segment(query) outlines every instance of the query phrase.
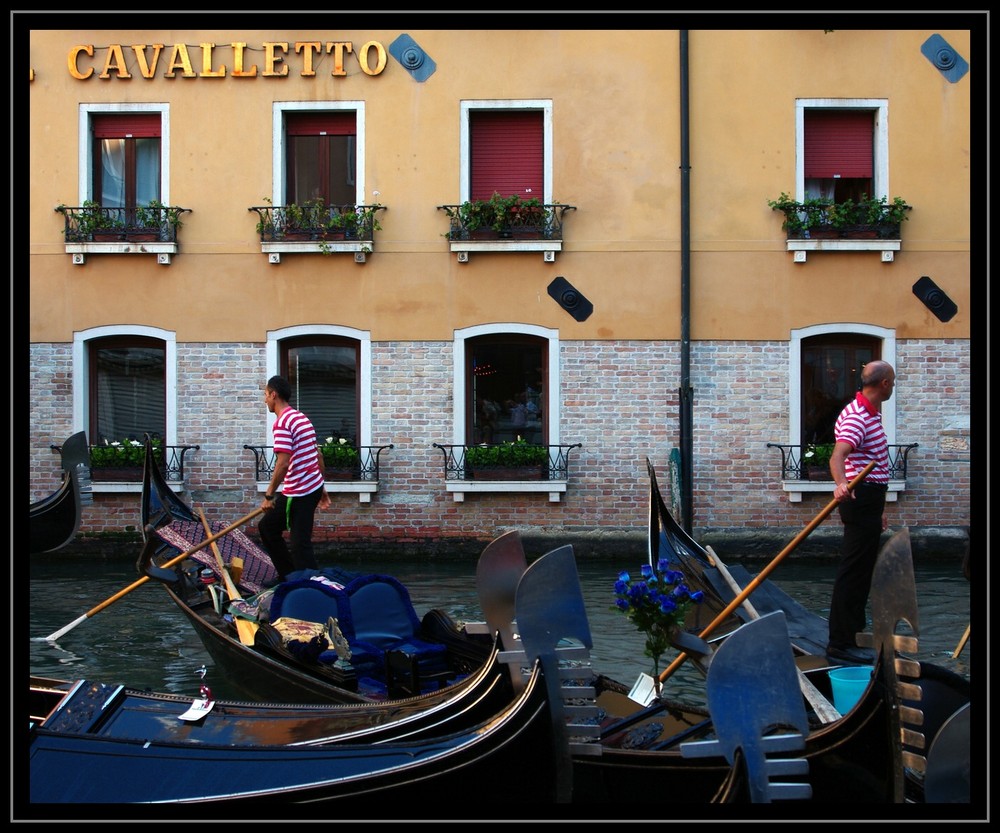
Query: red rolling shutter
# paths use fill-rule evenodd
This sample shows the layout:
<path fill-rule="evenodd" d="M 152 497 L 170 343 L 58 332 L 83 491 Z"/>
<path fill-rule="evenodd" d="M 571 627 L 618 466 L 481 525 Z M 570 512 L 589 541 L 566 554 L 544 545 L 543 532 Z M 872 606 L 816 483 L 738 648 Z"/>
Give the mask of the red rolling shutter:
<path fill-rule="evenodd" d="M 91 128 L 96 139 L 122 138 L 129 137 L 140 138 L 161 137 L 161 119 L 159 114 L 139 113 L 111 114 L 92 115 Z"/>
<path fill-rule="evenodd" d="M 873 115 L 871 111 L 853 110 L 807 110 L 805 114 L 804 175 L 806 179 L 853 178 L 873 178 Z"/>
<path fill-rule="evenodd" d="M 541 110 L 521 111 L 474 111 L 470 113 L 471 167 L 471 199 L 489 199 L 495 191 L 504 196 L 515 195 L 542 200 L 544 196 L 543 147 L 543 119 Z"/>
<path fill-rule="evenodd" d="M 285 119 L 286 135 L 295 136 L 338 135 L 356 135 L 356 116 L 354 111 L 338 111 L 334 112 L 319 112 L 287 113 Z"/>

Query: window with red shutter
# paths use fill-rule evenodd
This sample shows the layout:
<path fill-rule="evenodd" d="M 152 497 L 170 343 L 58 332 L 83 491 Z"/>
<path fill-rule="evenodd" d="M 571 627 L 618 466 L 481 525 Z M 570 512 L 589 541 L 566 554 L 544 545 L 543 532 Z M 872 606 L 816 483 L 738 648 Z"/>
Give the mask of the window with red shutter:
<path fill-rule="evenodd" d="M 804 112 L 804 169 L 806 196 L 827 198 L 839 203 L 849 199 L 857 201 L 862 195 L 873 196 L 874 132 L 874 113 L 869 110 L 841 110 L 812 108 Z"/>
<path fill-rule="evenodd" d="M 538 110 L 475 110 L 470 112 L 470 200 L 487 200 L 497 191 L 503 196 L 517 195 L 523 198 L 544 199 L 544 129 L 542 112 Z"/>

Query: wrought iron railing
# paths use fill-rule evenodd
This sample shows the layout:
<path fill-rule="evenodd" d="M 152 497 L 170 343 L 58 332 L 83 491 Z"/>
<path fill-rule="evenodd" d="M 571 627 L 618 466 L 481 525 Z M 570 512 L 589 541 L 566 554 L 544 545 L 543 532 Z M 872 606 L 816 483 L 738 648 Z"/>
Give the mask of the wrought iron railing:
<path fill-rule="evenodd" d="M 355 472 L 358 476 L 354 479 L 365 481 L 379 481 L 380 454 L 384 451 L 395 447 L 391 444 L 376 446 L 360 446 L 354 447 L 359 455 L 359 464 Z M 253 453 L 255 461 L 255 480 L 260 481 L 269 481 L 273 473 L 276 456 L 271 445 L 264 446 L 244 444 L 243 448 Z M 331 475 L 331 468 L 327 466 L 327 475 Z"/>
<path fill-rule="evenodd" d="M 477 477 L 473 473 L 473 465 L 466 461 L 469 449 L 487 449 L 502 448 L 504 444 L 456 445 L 432 443 L 433 447 L 440 449 L 444 455 L 445 475 L 446 480 L 453 480 L 491 479 L 491 472 L 499 479 L 501 474 L 509 470 L 514 463 L 506 465 L 493 464 L 475 465 L 475 470 L 482 473 Z M 529 447 L 545 451 L 546 462 L 537 463 L 525 462 L 522 467 L 527 468 L 534 466 L 540 469 L 548 480 L 567 480 L 569 475 L 569 456 L 573 449 L 582 448 L 582 443 L 573 444 L 529 446 Z"/>
<path fill-rule="evenodd" d="M 800 445 L 782 444 L 768 442 L 766 447 L 780 449 L 782 456 L 782 480 L 808 480 L 802 456 L 804 447 Z M 889 455 L 889 477 L 893 480 L 905 480 L 907 473 L 907 460 L 909 452 L 919 446 L 918 442 L 908 444 L 892 444 L 888 445 Z"/>
<path fill-rule="evenodd" d="M 66 242 L 158 242 L 177 243 L 177 229 L 182 225 L 180 214 L 188 213 L 192 210 L 175 206 L 146 206 L 134 208 L 104 207 L 95 203 L 77 207 L 58 206 L 55 210 L 64 215 L 64 238 Z"/>
<path fill-rule="evenodd" d="M 91 464 L 91 472 L 97 471 L 101 473 L 99 480 L 132 480 L 141 479 L 145 451 L 144 447 L 130 448 L 120 463 L 102 463 L 98 465 Z M 189 450 L 200 450 L 200 445 L 162 445 L 157 447 L 155 457 L 158 467 L 168 481 L 184 481 L 184 457 Z M 95 448 L 98 452 L 107 452 L 109 446 L 103 445 L 90 445 L 92 462 Z M 140 476 L 136 477 L 137 472 Z"/>
<path fill-rule="evenodd" d="M 507 213 L 499 218 L 489 210 L 490 201 L 478 201 L 483 210 L 470 212 L 468 203 L 453 205 L 440 205 L 437 209 L 445 211 L 451 222 L 446 236 L 452 241 L 481 239 L 490 240 L 511 240 L 540 239 L 561 241 L 563 237 L 563 216 L 566 211 L 575 210 L 575 206 L 564 204 L 549 204 L 538 206 L 536 210 L 530 210 Z"/>
<path fill-rule="evenodd" d="M 381 229 L 375 213 L 387 208 L 382 204 L 364 205 L 326 205 L 318 203 L 306 203 L 281 206 L 252 206 L 247 210 L 257 213 L 259 219 L 256 228 L 262 243 L 348 240 L 373 243 L 375 232 Z"/>

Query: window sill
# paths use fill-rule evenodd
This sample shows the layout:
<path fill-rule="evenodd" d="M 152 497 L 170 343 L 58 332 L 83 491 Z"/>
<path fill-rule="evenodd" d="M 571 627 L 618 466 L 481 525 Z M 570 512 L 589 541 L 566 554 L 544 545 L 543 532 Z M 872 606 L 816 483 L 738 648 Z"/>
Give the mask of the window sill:
<path fill-rule="evenodd" d="M 806 263 L 808 253 L 824 251 L 828 252 L 843 251 L 851 252 L 868 251 L 881 252 L 881 262 L 893 262 L 895 252 L 901 250 L 901 239 L 855 239 L 851 240 L 839 239 L 795 239 L 786 240 L 787 251 L 793 252 L 795 263 Z"/>
<path fill-rule="evenodd" d="M 815 481 L 791 480 L 782 480 L 782 490 L 789 493 L 789 502 L 794 503 L 802 502 L 804 493 L 827 493 L 832 495 L 835 485 L 832 480 Z M 886 497 L 886 502 L 897 502 L 897 493 L 905 490 L 906 480 L 890 480 Z"/>
<path fill-rule="evenodd" d="M 567 491 L 567 480 L 513 481 L 490 480 L 459 481 L 446 481 L 446 490 L 452 493 L 455 502 L 463 502 L 466 493 L 535 493 L 548 492 L 550 502 L 560 502 L 560 496 Z"/>
<path fill-rule="evenodd" d="M 102 481 L 96 482 L 92 481 L 92 493 L 98 493 L 118 494 L 129 493 L 141 493 L 142 489 L 142 483 L 140 482 L 121 480 L 123 481 Z M 184 481 L 168 481 L 169 486 L 174 493 L 181 494 L 185 492 Z"/>
<path fill-rule="evenodd" d="M 156 255 L 157 263 L 163 265 L 170 265 L 172 256 L 178 253 L 178 244 L 174 242 L 137 242 L 120 241 L 116 242 L 99 242 L 65 243 L 65 252 L 72 256 L 73 265 L 85 265 L 87 255 L 102 254 L 117 254 L 121 255 L 144 254 Z"/>
<path fill-rule="evenodd" d="M 372 494 L 378 491 L 378 481 L 326 481 L 325 486 L 328 494 L 335 494 L 342 493 L 346 494 L 357 493 L 359 503 L 370 503 Z M 257 491 L 262 494 L 266 493 L 269 483 L 259 483 L 257 485 Z"/>
<path fill-rule="evenodd" d="M 562 240 L 543 239 L 539 240 L 509 239 L 502 240 L 495 239 L 478 241 L 462 240 L 456 240 L 450 241 L 450 251 L 457 254 L 458 263 L 467 263 L 471 253 L 496 252 L 508 253 L 513 252 L 542 252 L 544 262 L 554 262 L 556 253 L 562 251 Z"/>
<path fill-rule="evenodd" d="M 361 264 L 365 263 L 367 255 L 373 251 L 373 241 L 313 241 L 291 242 L 277 242 L 261 243 L 261 252 L 268 255 L 268 262 L 272 264 L 280 264 L 282 254 L 316 254 L 353 253 L 355 262 Z"/>

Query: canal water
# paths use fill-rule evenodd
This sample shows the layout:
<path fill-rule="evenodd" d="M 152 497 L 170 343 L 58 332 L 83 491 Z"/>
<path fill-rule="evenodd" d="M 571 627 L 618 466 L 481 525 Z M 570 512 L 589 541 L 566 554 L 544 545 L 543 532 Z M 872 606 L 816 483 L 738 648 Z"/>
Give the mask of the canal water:
<path fill-rule="evenodd" d="M 85 679 L 197 696 L 202 668 L 215 697 L 237 699 L 190 626 L 158 583 L 149 581 L 71 629 L 54 643 L 44 640 L 138 579 L 131 562 L 61 554 L 56 558 L 32 558 L 30 576 L 29 668 L 32 673 L 64 679 Z M 973 641 L 970 636 L 958 658 L 952 657 L 970 621 L 970 588 L 957 561 L 925 559 L 914 567 L 919 611 L 919 660 L 932 662 L 969 677 Z M 652 672 L 651 661 L 643 655 L 643 636 L 619 613 L 613 610 L 613 584 L 621 568 L 636 571 L 640 565 L 610 559 L 582 561 L 578 567 L 593 639 L 592 661 L 596 670 L 631 686 L 642 672 Z M 442 562 L 425 565 L 400 562 L 380 563 L 369 559 L 360 564 L 344 563 L 346 569 L 393 575 L 406 584 L 419 616 L 436 606 L 460 621 L 482 621 L 475 585 L 475 564 Z M 827 617 L 835 560 L 802 561 L 787 557 L 768 578 L 808 609 Z M 704 702 L 704 681 L 688 662 L 667 681 L 667 693 L 674 698 Z M 756 561 L 744 564 L 754 574 L 767 564 Z"/>

